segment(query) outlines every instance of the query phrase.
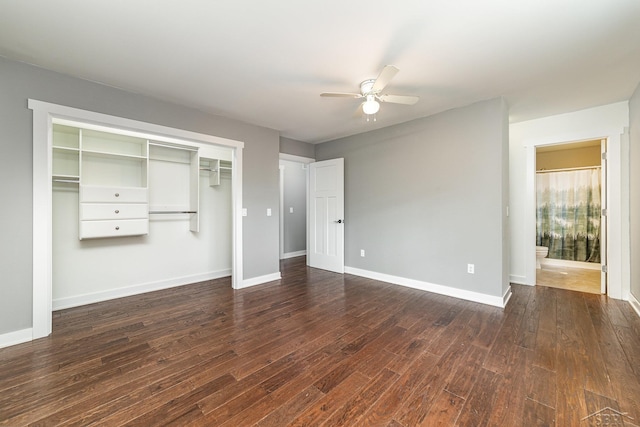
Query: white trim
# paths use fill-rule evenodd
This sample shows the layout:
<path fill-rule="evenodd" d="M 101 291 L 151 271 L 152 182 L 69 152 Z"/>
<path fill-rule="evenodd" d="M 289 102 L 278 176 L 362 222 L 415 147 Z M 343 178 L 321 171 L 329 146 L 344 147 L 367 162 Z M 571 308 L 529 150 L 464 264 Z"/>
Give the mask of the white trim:
<path fill-rule="evenodd" d="M 284 177 L 285 165 L 279 165 L 279 259 L 284 259 L 284 215 L 285 217 L 284 208 Z"/>
<path fill-rule="evenodd" d="M 302 250 L 300 251 L 286 253 L 285 252 L 281 258 L 282 259 L 287 259 L 301 256 L 305 256 L 307 253 L 307 251 L 306 250 Z"/>
<path fill-rule="evenodd" d="M 636 313 L 640 318 L 640 300 L 639 302 L 632 293 L 629 293 L 629 302 Z"/>
<path fill-rule="evenodd" d="M 270 274 L 256 277 L 244 280 L 241 286 L 234 289 L 240 289 L 257 285 L 263 284 L 269 282 L 276 281 L 281 279 L 281 274 L 282 273 L 279 272 Z"/>
<path fill-rule="evenodd" d="M 33 208 L 32 217 L 33 221 L 32 250 L 32 332 L 33 339 L 48 336 L 52 330 L 52 196 L 52 121 L 48 112 L 40 109 L 33 109 L 33 184 Z M 31 99 L 28 104 L 31 108 Z"/>
<path fill-rule="evenodd" d="M 186 141 L 222 146 L 232 148 L 233 154 L 232 183 L 232 215 L 233 219 L 232 244 L 232 286 L 243 282 L 242 243 L 242 158 L 243 142 L 124 118 L 31 99 L 28 99 L 28 108 L 33 110 L 33 295 L 33 339 L 50 335 L 52 328 L 51 314 L 52 308 L 52 188 L 51 180 L 52 170 L 52 120 L 68 120 L 90 124 L 96 126 L 104 126 L 131 132 L 144 133 L 154 139 L 167 142 Z"/>
<path fill-rule="evenodd" d="M 307 164 L 312 163 L 316 161 L 315 159 L 301 156 L 294 155 L 283 153 L 279 153 L 279 159 L 282 160 L 286 160 L 301 163 Z"/>
<path fill-rule="evenodd" d="M 510 283 L 520 284 L 521 285 L 532 286 L 532 285 L 526 282 L 526 276 L 516 275 L 511 274 L 510 277 Z"/>
<path fill-rule="evenodd" d="M 103 127 L 111 128 L 115 127 L 121 130 L 127 131 L 139 136 L 142 134 L 151 134 L 155 139 L 167 142 L 182 142 L 187 141 L 214 144 L 233 148 L 244 147 L 243 142 L 215 136 L 155 124 L 76 108 L 41 101 L 32 99 L 28 99 L 28 108 L 35 111 L 43 111 L 54 117 L 59 118 L 61 123 L 67 120 L 74 122 L 79 122 L 90 125 L 94 128 Z"/>
<path fill-rule="evenodd" d="M 243 207 L 243 194 L 242 190 L 243 186 L 243 147 L 238 147 L 233 151 L 232 158 L 232 245 L 232 288 L 237 288 L 243 281 L 244 274 L 243 265 Z"/>
<path fill-rule="evenodd" d="M 345 266 L 345 273 L 403 286 L 443 295 L 499 307 L 504 308 L 511 295 L 511 288 L 509 287 L 503 296 L 493 296 L 472 291 L 465 290 L 406 278 Z"/>
<path fill-rule="evenodd" d="M 535 257 L 536 235 L 536 173 L 535 169 L 536 155 L 536 148 L 533 144 L 525 147 L 525 170 L 526 176 L 525 181 L 526 187 L 524 221 L 524 238 L 526 242 L 524 251 L 525 259 L 525 279 L 524 284 L 532 286 L 536 286 L 536 261 Z"/>
<path fill-rule="evenodd" d="M 11 346 L 31 341 L 33 338 L 33 328 L 28 328 L 26 329 L 20 330 L 3 334 L 0 334 L 0 348 L 8 347 Z"/>
<path fill-rule="evenodd" d="M 226 269 L 218 271 L 192 275 L 145 283 L 114 289 L 92 293 L 57 299 L 53 300 L 53 311 L 65 309 L 130 296 L 196 283 L 231 276 L 231 269 Z"/>
<path fill-rule="evenodd" d="M 509 287 L 508 287 L 503 295 L 502 300 L 502 304 L 501 308 L 503 308 L 507 305 L 513 294 L 512 295 L 512 290 L 510 284 Z"/>

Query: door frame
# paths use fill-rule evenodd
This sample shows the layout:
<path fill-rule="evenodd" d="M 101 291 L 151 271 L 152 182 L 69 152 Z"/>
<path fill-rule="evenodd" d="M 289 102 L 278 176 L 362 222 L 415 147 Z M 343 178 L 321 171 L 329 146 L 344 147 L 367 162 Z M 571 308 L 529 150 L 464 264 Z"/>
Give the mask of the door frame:
<path fill-rule="evenodd" d="M 609 243 L 608 238 L 608 198 L 608 181 L 607 177 L 608 169 L 608 143 L 607 139 L 601 139 L 600 142 L 601 164 L 601 221 L 600 244 L 600 250 L 601 268 L 603 265 L 606 267 L 601 269 L 601 294 L 607 294 L 608 282 L 608 247 Z"/>
<path fill-rule="evenodd" d="M 242 287 L 243 279 L 242 216 L 242 162 L 244 142 L 154 124 L 31 99 L 28 99 L 28 106 L 33 112 L 33 236 L 32 259 L 33 264 L 32 293 L 32 340 L 48 336 L 52 330 L 52 162 L 52 124 L 55 119 L 64 119 L 143 133 L 166 140 L 189 141 L 220 146 L 232 149 L 232 244 L 232 287 L 236 289 Z"/>
<path fill-rule="evenodd" d="M 525 262 L 526 284 L 534 286 L 536 277 L 536 261 L 535 257 L 536 215 L 535 168 L 536 147 L 541 146 L 601 139 L 607 140 L 608 155 L 606 177 L 607 206 L 608 210 L 607 220 L 607 257 L 608 261 L 607 284 L 607 295 L 617 299 L 628 300 L 630 292 L 629 271 L 629 236 L 628 205 L 629 190 L 628 175 L 628 166 L 624 169 L 623 156 L 628 157 L 628 128 L 616 129 L 607 129 L 573 132 L 567 134 L 528 140 L 524 144 L 526 152 L 526 189 L 527 187 L 524 232 L 526 241 L 525 252 Z"/>

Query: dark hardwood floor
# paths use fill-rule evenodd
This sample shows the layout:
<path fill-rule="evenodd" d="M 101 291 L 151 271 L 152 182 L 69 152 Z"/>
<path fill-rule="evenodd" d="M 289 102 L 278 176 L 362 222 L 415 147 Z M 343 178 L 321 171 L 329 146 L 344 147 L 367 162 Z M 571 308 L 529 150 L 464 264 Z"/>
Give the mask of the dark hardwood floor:
<path fill-rule="evenodd" d="M 392 426 L 445 425 L 478 426 L 597 425 L 595 413 L 625 413 L 621 420 L 640 425 L 640 320 L 627 303 L 602 296 L 542 287 L 513 286 L 514 295 L 505 310 L 348 275 L 344 276 L 305 267 L 303 257 L 282 262 L 282 281 L 233 292 L 228 278 L 53 313 L 54 333 L 48 338 L 0 350 L 0 425 L 36 425 L 123 425 L 286 426 L 337 425 Z"/>

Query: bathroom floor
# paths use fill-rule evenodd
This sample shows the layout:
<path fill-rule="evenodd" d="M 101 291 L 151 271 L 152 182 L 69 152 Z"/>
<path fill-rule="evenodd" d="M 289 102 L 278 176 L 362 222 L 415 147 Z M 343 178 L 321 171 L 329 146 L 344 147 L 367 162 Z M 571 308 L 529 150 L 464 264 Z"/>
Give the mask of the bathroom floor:
<path fill-rule="evenodd" d="M 588 269 L 547 266 L 543 265 L 541 269 L 536 269 L 536 284 L 540 286 L 545 286 L 564 289 L 597 294 L 601 294 L 601 274 L 599 270 L 592 270 Z"/>

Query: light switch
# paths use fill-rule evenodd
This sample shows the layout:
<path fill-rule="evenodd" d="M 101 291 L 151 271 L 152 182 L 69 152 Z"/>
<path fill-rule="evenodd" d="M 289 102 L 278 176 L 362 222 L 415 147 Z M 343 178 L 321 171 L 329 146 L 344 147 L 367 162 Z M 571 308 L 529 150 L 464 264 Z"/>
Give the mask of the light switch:
<path fill-rule="evenodd" d="M 290 206 L 289 211 L 291 214 L 294 212 L 294 208 L 292 207 L 291 208 Z"/>
<path fill-rule="evenodd" d="M 267 208 L 267 216 L 271 216 L 272 215 L 272 211 L 271 208 Z"/>

